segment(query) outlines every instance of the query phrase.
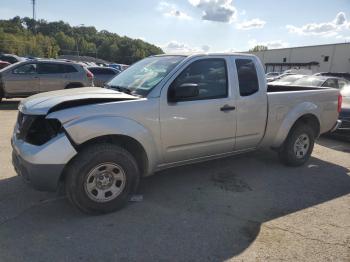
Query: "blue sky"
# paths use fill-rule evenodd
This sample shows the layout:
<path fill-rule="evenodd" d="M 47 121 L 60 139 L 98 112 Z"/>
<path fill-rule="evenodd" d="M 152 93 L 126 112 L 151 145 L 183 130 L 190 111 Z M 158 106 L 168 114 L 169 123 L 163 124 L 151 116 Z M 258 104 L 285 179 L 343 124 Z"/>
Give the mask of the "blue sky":
<path fill-rule="evenodd" d="M 37 0 L 37 18 L 52 21 L 62 20 L 74 26 L 82 24 L 89 26 L 94 26 L 99 30 L 106 30 L 134 38 L 140 38 L 161 47 L 167 52 L 199 51 L 212 52 L 235 51 L 245 51 L 257 44 L 264 44 L 270 48 L 346 42 L 350 42 L 350 0 L 298 0 L 288 1 L 266 0 L 262 1 L 254 0 L 132 0 L 58 0 Z M 0 19 L 7 19 L 18 15 L 22 17 L 31 15 L 31 0 L 2 0 L 0 8 Z"/>

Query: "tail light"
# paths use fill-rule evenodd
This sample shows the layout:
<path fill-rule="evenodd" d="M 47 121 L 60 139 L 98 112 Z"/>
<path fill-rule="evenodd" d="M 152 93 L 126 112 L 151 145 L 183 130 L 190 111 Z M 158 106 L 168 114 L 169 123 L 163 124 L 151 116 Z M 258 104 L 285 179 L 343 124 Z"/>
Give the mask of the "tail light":
<path fill-rule="evenodd" d="M 337 109 L 339 114 L 341 112 L 342 102 L 342 96 L 340 93 L 338 96 L 338 108 Z"/>
<path fill-rule="evenodd" d="M 90 79 L 92 79 L 94 76 L 92 72 L 88 70 L 87 71 L 87 77 Z"/>

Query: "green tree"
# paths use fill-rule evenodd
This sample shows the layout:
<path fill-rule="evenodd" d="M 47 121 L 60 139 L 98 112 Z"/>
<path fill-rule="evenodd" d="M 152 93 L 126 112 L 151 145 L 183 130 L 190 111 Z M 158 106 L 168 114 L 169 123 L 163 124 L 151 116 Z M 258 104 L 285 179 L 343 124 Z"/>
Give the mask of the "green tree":
<path fill-rule="evenodd" d="M 268 47 L 263 45 L 256 45 L 256 46 L 249 50 L 249 52 L 255 52 L 268 50 Z"/>
<path fill-rule="evenodd" d="M 21 18 L 17 16 L 12 19 L 6 20 L 0 20 L 0 52 L 12 53 L 23 56 L 27 55 L 43 57 L 55 57 L 61 54 L 77 54 L 77 48 L 80 55 L 96 56 L 111 62 L 124 63 L 131 64 L 138 60 L 151 55 L 163 53 L 160 48 L 139 39 L 132 39 L 128 37 L 122 37 L 117 34 L 103 30 L 98 32 L 94 26 L 83 26 L 73 27 L 63 21 L 53 22 L 48 22 L 44 20 L 40 20 L 36 21 L 27 17 Z"/>

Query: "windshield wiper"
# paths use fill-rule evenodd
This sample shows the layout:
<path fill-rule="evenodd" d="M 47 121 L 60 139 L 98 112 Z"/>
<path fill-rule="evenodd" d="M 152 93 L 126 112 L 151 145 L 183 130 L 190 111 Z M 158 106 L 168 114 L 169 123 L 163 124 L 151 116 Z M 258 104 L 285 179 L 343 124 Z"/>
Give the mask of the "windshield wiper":
<path fill-rule="evenodd" d="M 120 86 L 112 85 L 105 84 L 105 88 L 113 89 L 118 91 L 121 92 L 128 94 L 131 94 L 132 91 L 129 88 Z"/>
<path fill-rule="evenodd" d="M 133 91 L 130 89 L 129 88 L 120 86 L 112 85 L 105 84 L 104 87 L 104 88 L 117 90 L 117 91 L 121 92 L 134 96 L 139 97 L 143 97 L 142 95 L 138 94 L 137 94 Z"/>

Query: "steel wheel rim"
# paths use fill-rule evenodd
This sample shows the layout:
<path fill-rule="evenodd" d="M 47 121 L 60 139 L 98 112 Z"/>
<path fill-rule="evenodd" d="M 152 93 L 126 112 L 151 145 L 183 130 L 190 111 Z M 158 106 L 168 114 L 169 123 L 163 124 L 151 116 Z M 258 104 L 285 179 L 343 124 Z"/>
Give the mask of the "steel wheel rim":
<path fill-rule="evenodd" d="M 300 159 L 306 156 L 310 146 L 310 139 L 308 135 L 306 134 L 301 134 L 296 140 L 294 144 L 294 152 L 297 158 Z"/>
<path fill-rule="evenodd" d="M 84 188 L 87 195 L 90 199 L 96 202 L 106 202 L 110 201 L 114 199 L 122 193 L 125 187 L 126 181 L 126 176 L 124 171 L 122 167 L 114 163 L 107 162 L 98 165 L 91 169 L 85 180 L 84 184 Z"/>

